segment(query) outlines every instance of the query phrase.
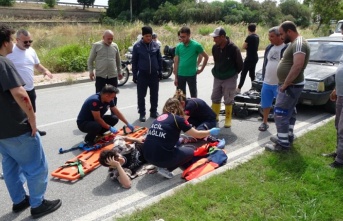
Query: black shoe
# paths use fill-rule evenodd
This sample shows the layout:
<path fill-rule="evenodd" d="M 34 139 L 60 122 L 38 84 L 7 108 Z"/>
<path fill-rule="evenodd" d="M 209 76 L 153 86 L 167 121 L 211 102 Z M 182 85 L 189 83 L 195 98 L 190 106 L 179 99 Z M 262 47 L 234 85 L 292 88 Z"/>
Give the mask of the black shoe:
<path fill-rule="evenodd" d="M 145 115 L 140 115 L 139 120 L 141 122 L 145 122 L 146 120 L 146 119 Z"/>
<path fill-rule="evenodd" d="M 13 212 L 16 213 L 20 212 L 24 210 L 29 207 L 30 207 L 29 198 L 29 196 L 27 195 L 25 195 L 24 201 L 23 199 L 20 203 L 16 204 L 13 204 L 12 209 Z"/>
<path fill-rule="evenodd" d="M 152 118 L 156 119 L 159 115 L 159 113 L 157 112 L 153 112 L 155 113 L 151 113 L 150 116 Z"/>
<path fill-rule="evenodd" d="M 329 157 L 336 158 L 337 154 L 336 152 L 331 152 L 333 153 L 323 153 L 322 156 L 327 157 Z"/>
<path fill-rule="evenodd" d="M 39 136 L 45 136 L 46 135 L 46 131 L 42 131 L 38 130 L 37 132 L 41 135 Z"/>
<path fill-rule="evenodd" d="M 38 218 L 48 214 L 55 211 L 56 210 L 60 207 L 62 203 L 60 199 L 56 199 L 58 200 L 43 200 L 41 205 L 39 207 L 35 208 L 31 208 L 31 214 L 33 218 Z"/>
<path fill-rule="evenodd" d="M 330 167 L 335 168 L 343 168 L 343 164 L 336 161 L 332 162 L 334 163 L 329 164 Z"/>

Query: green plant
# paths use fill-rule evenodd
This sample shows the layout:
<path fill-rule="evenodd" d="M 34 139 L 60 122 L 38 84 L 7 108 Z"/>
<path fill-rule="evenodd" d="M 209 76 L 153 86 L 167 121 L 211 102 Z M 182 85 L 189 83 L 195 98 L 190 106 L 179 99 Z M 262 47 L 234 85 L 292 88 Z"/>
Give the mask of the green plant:
<path fill-rule="evenodd" d="M 44 1 L 49 8 L 54 8 L 56 4 L 56 0 L 44 0 Z"/>
<path fill-rule="evenodd" d="M 213 32 L 213 28 L 208 26 L 203 26 L 198 29 L 199 34 L 204 35 L 202 36 L 206 36 Z"/>
<path fill-rule="evenodd" d="M 13 6 L 15 4 L 15 0 L 0 0 L 0 6 Z"/>

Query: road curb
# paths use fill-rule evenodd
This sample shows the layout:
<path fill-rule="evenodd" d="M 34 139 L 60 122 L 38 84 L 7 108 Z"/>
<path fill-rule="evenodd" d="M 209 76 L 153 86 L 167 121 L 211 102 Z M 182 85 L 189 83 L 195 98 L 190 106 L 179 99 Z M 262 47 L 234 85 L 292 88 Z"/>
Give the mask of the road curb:
<path fill-rule="evenodd" d="M 211 172 L 200 177 L 184 183 L 174 188 L 163 193 L 135 206 L 120 212 L 115 215 L 104 220 L 105 221 L 112 221 L 143 209 L 154 204 L 159 202 L 161 199 L 165 198 L 174 194 L 179 190 L 187 185 L 194 185 L 198 183 L 202 182 L 215 175 L 223 173 L 228 170 L 234 169 L 238 166 L 251 160 L 255 158 L 255 157 L 265 152 L 264 147 L 260 146 L 258 149 L 238 159 L 234 160 L 219 168 Z M 319 122 L 299 131 L 299 132 L 295 133 L 295 137 L 300 137 L 307 133 L 320 127 L 326 124 L 331 120 L 335 119 L 335 115 L 325 120 Z M 256 147 L 249 144 L 241 149 L 256 149 Z M 228 157 L 230 158 L 229 153 Z"/>

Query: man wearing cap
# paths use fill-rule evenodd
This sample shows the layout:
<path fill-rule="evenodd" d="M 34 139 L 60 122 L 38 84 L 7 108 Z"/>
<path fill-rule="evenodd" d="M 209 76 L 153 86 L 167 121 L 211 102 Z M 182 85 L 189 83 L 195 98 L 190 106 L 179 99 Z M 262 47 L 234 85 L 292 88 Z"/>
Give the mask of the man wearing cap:
<path fill-rule="evenodd" d="M 225 112 L 225 122 L 224 127 L 228 128 L 231 127 L 232 110 L 232 106 L 235 94 L 237 83 L 238 73 L 242 70 L 243 64 L 243 60 L 239 48 L 227 37 L 224 28 L 218 27 L 209 35 L 213 37 L 215 44 L 212 48 L 212 52 L 214 60 L 214 66 L 212 70 L 212 73 L 214 77 L 213 88 L 211 97 L 212 103 L 212 108 L 216 115 L 217 122 L 219 119 L 219 115 L 221 104 L 221 100 L 224 96 Z"/>
<path fill-rule="evenodd" d="M 120 53 L 117 44 L 113 42 L 114 33 L 110 30 L 106 30 L 103 35 L 103 40 L 97 42 L 93 44 L 88 60 L 89 77 L 92 81 L 95 79 L 96 94 L 97 92 L 98 94 L 107 83 L 116 87 L 118 86 L 118 78 L 121 79 L 122 77 L 121 70 L 121 66 Z M 95 75 L 94 72 L 94 61 L 95 63 Z"/>
<path fill-rule="evenodd" d="M 146 121 L 145 97 L 146 97 L 148 86 L 150 93 L 150 118 L 157 118 L 159 114 L 157 113 L 158 102 L 159 80 L 162 79 L 162 58 L 159 45 L 154 41 L 152 41 L 152 36 L 153 32 L 151 26 L 143 26 L 142 29 L 142 40 L 135 44 L 133 48 L 132 57 L 132 64 L 133 80 L 137 85 L 137 93 L 138 107 L 139 119 L 142 123 Z"/>
<path fill-rule="evenodd" d="M 185 95 L 186 93 L 186 84 L 188 84 L 191 97 L 196 98 L 197 96 L 197 75 L 201 73 L 207 65 L 208 57 L 201 44 L 190 38 L 191 33 L 189 27 L 182 27 L 180 30 L 180 35 L 181 43 L 178 44 L 175 51 L 174 66 L 174 72 L 175 78 L 174 83 L 177 88 L 182 90 Z M 197 60 L 199 55 L 202 55 L 204 60 L 200 69 L 198 69 Z"/>

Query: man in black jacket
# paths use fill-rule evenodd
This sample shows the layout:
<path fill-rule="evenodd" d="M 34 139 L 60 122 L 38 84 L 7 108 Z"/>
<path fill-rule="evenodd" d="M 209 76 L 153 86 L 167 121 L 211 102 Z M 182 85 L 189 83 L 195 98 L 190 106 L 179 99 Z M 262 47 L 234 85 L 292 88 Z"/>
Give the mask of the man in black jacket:
<path fill-rule="evenodd" d="M 162 79 L 162 58 L 159 45 L 154 41 L 152 41 L 152 36 L 153 32 L 151 27 L 145 25 L 142 29 L 142 40 L 134 45 L 133 49 L 132 58 L 132 62 L 133 80 L 137 85 L 138 112 L 140 115 L 139 120 L 144 123 L 146 120 L 145 98 L 147 93 L 147 89 L 149 86 L 150 94 L 150 101 L 151 105 L 150 112 L 150 117 L 155 118 L 159 115 L 157 111 L 158 102 L 159 80 Z"/>
<path fill-rule="evenodd" d="M 209 35 L 213 37 L 215 44 L 212 49 L 212 52 L 214 60 L 214 66 L 212 70 L 212 73 L 214 77 L 213 89 L 211 97 L 212 103 L 212 108 L 216 115 L 217 121 L 219 120 L 218 117 L 220 110 L 222 97 L 224 96 L 225 112 L 226 115 L 224 127 L 228 128 L 231 127 L 232 109 L 232 105 L 234 100 L 235 92 L 237 84 L 238 73 L 242 70 L 243 62 L 241 54 L 239 48 L 227 37 L 224 28 L 218 27 Z"/>

